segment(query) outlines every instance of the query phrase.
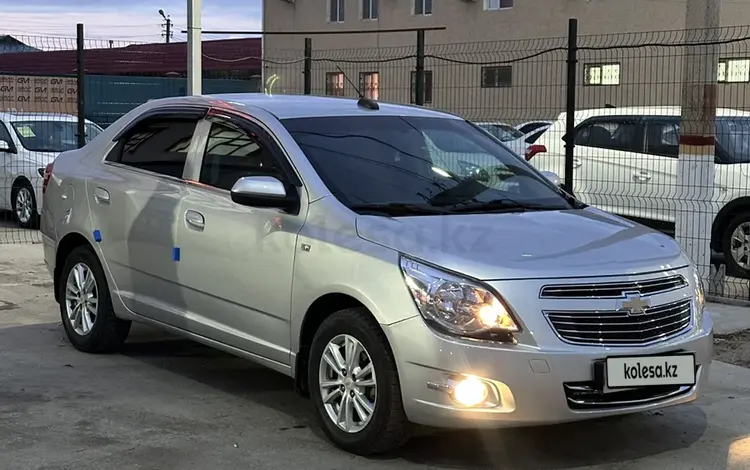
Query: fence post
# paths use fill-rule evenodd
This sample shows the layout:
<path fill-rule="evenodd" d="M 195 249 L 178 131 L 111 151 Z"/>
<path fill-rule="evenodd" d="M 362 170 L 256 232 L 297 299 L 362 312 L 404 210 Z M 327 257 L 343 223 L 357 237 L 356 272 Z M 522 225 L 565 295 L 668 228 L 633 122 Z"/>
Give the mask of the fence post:
<path fill-rule="evenodd" d="M 425 83 L 424 72 L 425 48 L 425 32 L 422 28 L 417 31 L 416 59 L 415 80 L 414 90 L 415 96 L 415 104 L 420 106 L 424 105 L 424 87 Z"/>
<path fill-rule="evenodd" d="M 578 20 L 570 17 L 568 29 L 567 61 L 566 125 L 565 152 L 565 163 L 564 188 L 566 191 L 572 194 L 573 189 L 574 157 L 574 138 L 573 134 L 575 128 L 576 88 L 577 46 L 577 38 Z"/>
<path fill-rule="evenodd" d="M 311 71 L 312 61 L 312 38 L 304 38 L 304 68 L 303 72 L 304 78 L 304 95 L 311 95 L 312 81 Z"/>
<path fill-rule="evenodd" d="M 86 144 L 85 125 L 85 69 L 84 50 L 85 46 L 84 33 L 84 25 L 81 23 L 77 23 L 77 54 L 76 58 L 77 66 L 77 141 L 79 149 Z"/>

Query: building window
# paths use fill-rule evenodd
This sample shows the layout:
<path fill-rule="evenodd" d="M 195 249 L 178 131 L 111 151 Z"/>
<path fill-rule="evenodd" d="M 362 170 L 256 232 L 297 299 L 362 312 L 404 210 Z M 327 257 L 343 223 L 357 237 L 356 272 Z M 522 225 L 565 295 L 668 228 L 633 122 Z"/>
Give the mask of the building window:
<path fill-rule="evenodd" d="M 432 0 L 414 0 L 414 15 L 432 15 Z"/>
<path fill-rule="evenodd" d="M 329 22 L 344 22 L 345 18 L 345 0 L 329 0 Z"/>
<path fill-rule="evenodd" d="M 503 9 L 512 8 L 514 1 L 512 0 L 484 0 L 484 6 L 485 10 L 498 10 Z"/>
<path fill-rule="evenodd" d="M 717 75 L 717 81 L 720 83 L 746 83 L 750 82 L 750 59 L 720 59 L 718 64 Z"/>
<path fill-rule="evenodd" d="M 343 73 L 337 72 L 326 73 L 326 95 L 333 96 L 344 96 L 344 88 L 345 78 Z"/>
<path fill-rule="evenodd" d="M 360 89 L 364 94 L 366 98 L 374 100 L 379 100 L 379 72 L 361 72 L 360 75 Z"/>
<path fill-rule="evenodd" d="M 424 104 L 432 103 L 433 81 L 433 71 L 424 71 Z M 411 95 L 410 102 L 415 105 L 416 102 L 416 71 L 411 71 Z"/>
<path fill-rule="evenodd" d="M 362 0 L 362 20 L 374 20 L 378 19 L 379 9 L 379 0 Z"/>
<path fill-rule="evenodd" d="M 620 85 L 620 63 L 610 63 L 608 64 L 585 64 L 584 69 L 584 84 L 592 86 L 605 86 Z"/>
<path fill-rule="evenodd" d="M 481 70 L 481 87 L 485 88 L 512 87 L 512 66 L 503 66 L 483 67 Z"/>

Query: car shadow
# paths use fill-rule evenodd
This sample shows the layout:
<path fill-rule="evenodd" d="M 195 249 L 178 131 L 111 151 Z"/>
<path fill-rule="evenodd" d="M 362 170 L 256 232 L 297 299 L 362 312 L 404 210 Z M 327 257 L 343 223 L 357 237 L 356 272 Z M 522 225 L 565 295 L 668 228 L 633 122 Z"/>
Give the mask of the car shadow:
<path fill-rule="evenodd" d="M 437 468 L 484 468 L 524 470 L 544 470 L 565 469 L 593 465 L 612 465 L 688 448 L 702 437 L 708 427 L 706 415 L 699 406 L 685 405 L 655 412 L 542 427 L 476 431 L 471 430 L 453 431 L 420 428 L 405 446 L 393 454 L 372 459 L 383 463 L 400 461 Z M 297 423 L 294 427 L 309 427 L 321 440 L 325 438 L 316 423 L 309 401 L 294 394 L 292 380 L 284 375 L 195 342 L 137 325 L 121 354 L 153 366 L 164 369 L 233 395 L 276 410 L 288 416 Z"/>

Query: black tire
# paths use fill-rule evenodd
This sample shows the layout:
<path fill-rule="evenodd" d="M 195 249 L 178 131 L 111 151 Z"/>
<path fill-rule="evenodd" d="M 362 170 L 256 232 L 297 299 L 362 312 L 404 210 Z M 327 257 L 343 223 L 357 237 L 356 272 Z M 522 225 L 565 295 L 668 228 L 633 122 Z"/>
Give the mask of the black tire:
<path fill-rule="evenodd" d="M 13 215 L 20 228 L 29 229 L 38 228 L 39 218 L 37 211 L 37 203 L 34 189 L 28 180 L 21 178 L 14 183 L 11 195 L 11 200 Z M 28 221 L 22 221 L 17 214 L 17 195 L 22 189 L 27 191 L 31 201 L 31 214 Z"/>
<path fill-rule="evenodd" d="M 721 243 L 723 258 L 726 266 L 726 270 L 728 275 L 747 279 L 750 278 L 750 269 L 743 268 L 735 260 L 731 252 L 732 242 L 732 234 L 741 224 L 750 222 L 750 212 L 744 212 L 732 218 L 726 227 L 722 236 Z M 748 251 L 747 256 L 750 256 L 750 251 Z"/>
<path fill-rule="evenodd" d="M 103 269 L 96 255 L 89 246 L 78 246 L 65 259 L 58 284 L 60 304 L 60 312 L 64 329 L 69 340 L 77 350 L 89 353 L 111 353 L 120 349 L 128 336 L 131 326 L 131 322 L 116 318 L 112 305 L 110 293 Z M 76 332 L 67 313 L 66 291 L 67 279 L 72 269 L 81 262 L 92 271 L 96 284 L 97 298 L 96 316 L 91 329 L 87 334 L 83 335 Z"/>
<path fill-rule="evenodd" d="M 365 308 L 350 308 L 334 313 L 323 322 L 315 334 L 311 347 L 308 365 L 308 376 L 310 392 L 319 422 L 328 438 L 337 446 L 349 452 L 360 455 L 374 455 L 392 451 L 400 447 L 409 439 L 409 425 L 403 407 L 399 377 L 391 349 L 384 334 L 377 323 Z M 348 433 L 339 428 L 329 417 L 324 406 L 319 385 L 319 368 L 323 353 L 329 341 L 341 334 L 347 334 L 358 340 L 370 355 L 375 371 L 377 399 L 373 414 L 368 424 L 357 433 Z"/>

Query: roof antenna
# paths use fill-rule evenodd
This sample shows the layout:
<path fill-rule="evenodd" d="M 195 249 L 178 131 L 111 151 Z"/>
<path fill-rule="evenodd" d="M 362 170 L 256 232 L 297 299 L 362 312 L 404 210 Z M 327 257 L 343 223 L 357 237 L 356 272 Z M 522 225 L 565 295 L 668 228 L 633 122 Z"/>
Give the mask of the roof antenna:
<path fill-rule="evenodd" d="M 337 63 L 336 67 L 347 81 L 355 90 L 359 98 L 357 105 L 364 108 L 372 110 L 378 110 L 379 106 L 377 102 L 365 97 L 364 95 L 359 89 L 349 78 Z"/>
<path fill-rule="evenodd" d="M 608 103 L 606 103 L 605 106 L 605 108 L 616 108 L 616 106 L 612 104 Z"/>

